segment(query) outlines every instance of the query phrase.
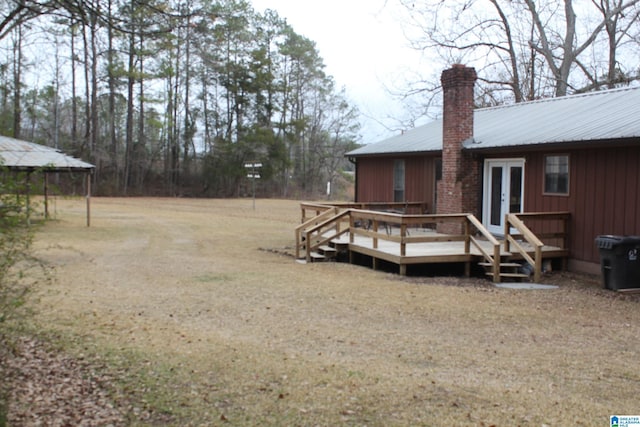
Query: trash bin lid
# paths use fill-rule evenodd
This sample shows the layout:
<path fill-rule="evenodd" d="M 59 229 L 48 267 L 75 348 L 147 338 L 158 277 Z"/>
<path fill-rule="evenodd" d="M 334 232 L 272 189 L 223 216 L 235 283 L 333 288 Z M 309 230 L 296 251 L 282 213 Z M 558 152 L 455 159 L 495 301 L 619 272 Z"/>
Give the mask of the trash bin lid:
<path fill-rule="evenodd" d="M 640 236 L 630 236 L 608 235 L 598 235 L 595 240 L 597 247 L 601 249 L 611 249 L 617 246 L 622 245 L 627 245 L 631 246 L 636 245 L 640 245 Z"/>
<path fill-rule="evenodd" d="M 599 249 L 611 249 L 621 243 L 623 236 L 609 235 L 598 235 L 595 240 L 596 244 Z"/>

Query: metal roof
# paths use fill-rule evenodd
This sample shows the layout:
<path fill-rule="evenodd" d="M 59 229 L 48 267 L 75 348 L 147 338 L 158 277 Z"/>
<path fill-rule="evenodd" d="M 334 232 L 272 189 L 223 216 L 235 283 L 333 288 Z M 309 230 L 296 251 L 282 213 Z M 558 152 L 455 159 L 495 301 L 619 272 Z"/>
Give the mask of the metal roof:
<path fill-rule="evenodd" d="M 0 136 L 0 164 L 8 168 L 25 170 L 36 169 L 43 169 L 50 171 L 91 170 L 95 168 L 94 165 L 66 155 L 57 149 L 8 137 Z"/>
<path fill-rule="evenodd" d="M 474 136 L 472 140 L 465 142 L 465 149 L 489 149 L 536 145 L 540 144 L 586 142 L 640 138 L 640 87 L 634 87 L 553 98 L 496 107 L 478 109 L 474 111 Z M 438 151 L 442 150 L 442 120 L 437 120 L 377 143 L 365 146 L 347 153 L 349 157 L 394 153 L 412 153 Z"/>

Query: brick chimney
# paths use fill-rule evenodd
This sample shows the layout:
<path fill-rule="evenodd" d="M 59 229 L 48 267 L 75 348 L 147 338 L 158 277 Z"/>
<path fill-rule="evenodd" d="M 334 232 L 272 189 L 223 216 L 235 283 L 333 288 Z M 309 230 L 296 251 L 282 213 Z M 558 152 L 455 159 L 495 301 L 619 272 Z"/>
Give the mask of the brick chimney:
<path fill-rule="evenodd" d="M 477 78 L 475 69 L 459 64 L 455 64 L 449 69 L 442 72 L 441 79 L 443 90 L 443 139 L 442 162 L 442 179 L 438 183 L 437 214 L 462 213 L 472 213 L 479 216 L 480 173 L 480 167 L 477 161 L 471 158 L 470 153 L 465 153 L 462 149 L 464 142 L 473 138 L 474 118 L 474 85 Z M 462 227 L 451 223 L 438 228 L 438 232 L 457 234 L 462 233 Z"/>

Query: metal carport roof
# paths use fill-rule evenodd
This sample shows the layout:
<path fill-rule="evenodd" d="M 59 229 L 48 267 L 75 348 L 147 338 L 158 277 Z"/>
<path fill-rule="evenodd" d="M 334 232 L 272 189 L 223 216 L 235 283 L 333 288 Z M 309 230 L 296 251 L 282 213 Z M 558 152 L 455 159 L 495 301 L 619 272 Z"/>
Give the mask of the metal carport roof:
<path fill-rule="evenodd" d="M 87 222 L 87 226 L 90 226 L 90 207 L 91 185 L 91 174 L 95 166 L 91 164 L 67 155 L 57 149 L 9 137 L 0 136 L 0 166 L 10 170 L 27 172 L 27 173 L 39 171 L 44 172 L 45 176 L 45 188 L 44 192 L 45 202 L 45 216 L 48 216 L 48 199 L 46 174 L 58 172 L 81 172 L 86 174 L 86 180 Z"/>
<path fill-rule="evenodd" d="M 80 171 L 89 171 L 95 168 L 95 166 L 73 157 L 69 156 L 54 148 L 12 138 L 3 136 L 0 136 L 0 164 L 10 169 L 29 170 L 35 170 L 39 169 L 51 172 L 60 172 L 76 170 Z"/>

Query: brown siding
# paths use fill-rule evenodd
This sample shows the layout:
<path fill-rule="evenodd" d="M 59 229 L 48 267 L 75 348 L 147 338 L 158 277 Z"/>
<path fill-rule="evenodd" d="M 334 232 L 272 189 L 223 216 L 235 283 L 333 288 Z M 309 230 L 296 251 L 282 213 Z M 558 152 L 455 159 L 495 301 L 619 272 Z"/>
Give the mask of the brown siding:
<path fill-rule="evenodd" d="M 506 153 L 501 156 L 486 156 L 487 158 L 502 157 L 526 157 L 524 212 L 546 212 L 567 211 L 571 213 L 570 245 L 572 259 L 599 264 L 599 253 L 594 239 L 601 234 L 628 235 L 640 235 L 640 147 L 612 147 L 595 149 L 559 150 L 554 152 L 526 153 Z M 435 168 L 435 157 L 429 156 L 390 157 L 358 158 L 357 163 L 357 202 L 380 202 L 393 201 L 393 165 L 395 159 L 405 159 L 405 200 L 427 202 L 429 211 L 433 212 Z M 544 159 L 546 154 L 568 154 L 570 158 L 570 191 L 568 196 L 544 195 Z"/>
<path fill-rule="evenodd" d="M 357 161 L 357 179 L 356 202 L 380 202 L 393 201 L 393 159 L 385 158 L 359 158 Z"/>
<path fill-rule="evenodd" d="M 570 158 L 570 192 L 568 196 L 543 195 L 544 158 L 546 153 L 527 154 L 524 211 L 532 212 L 571 211 L 571 243 L 572 257 L 576 260 L 599 263 L 599 253 L 594 239 L 601 234 L 628 235 L 640 235 L 640 198 L 638 194 L 640 190 L 640 149 L 631 147 L 614 147 L 610 148 L 557 151 L 557 154 L 568 154 Z"/>
<path fill-rule="evenodd" d="M 426 202 L 431 211 L 434 197 L 434 184 L 435 174 L 433 157 L 423 156 L 410 156 L 406 157 L 391 157 L 361 158 L 357 159 L 357 187 L 356 194 L 357 202 L 393 202 L 393 170 L 394 160 L 402 158 L 405 162 L 405 202 Z"/>

